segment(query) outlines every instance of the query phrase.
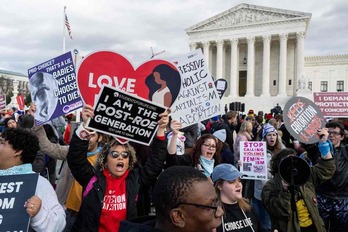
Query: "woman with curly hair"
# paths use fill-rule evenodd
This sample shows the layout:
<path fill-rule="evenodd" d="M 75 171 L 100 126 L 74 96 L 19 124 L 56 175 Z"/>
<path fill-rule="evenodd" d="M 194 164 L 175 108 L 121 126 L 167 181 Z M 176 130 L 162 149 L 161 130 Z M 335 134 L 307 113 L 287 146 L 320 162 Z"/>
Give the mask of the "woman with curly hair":
<path fill-rule="evenodd" d="M 152 149 L 153 154 L 149 158 L 144 167 L 137 166 L 134 148 L 127 143 L 123 145 L 114 139 L 109 143 L 104 146 L 97 159 L 95 167 L 89 163 L 86 156 L 88 145 L 88 138 L 90 134 L 96 132 L 87 131 L 84 127 L 83 122 L 73 135 L 70 144 L 69 152 L 67 158 L 69 166 L 73 175 L 83 188 L 83 198 L 81 206 L 72 230 L 75 231 L 118 231 L 121 220 L 127 220 L 137 217 L 137 202 L 139 190 L 142 186 L 151 185 L 162 171 L 166 155 L 167 142 L 165 138 L 164 130 L 168 122 L 168 113 L 162 113 L 158 122 L 159 126 L 156 137 L 153 142 Z M 91 106 L 86 105 L 83 110 L 82 115 L 85 123 L 88 117 L 93 117 L 93 110 Z"/>

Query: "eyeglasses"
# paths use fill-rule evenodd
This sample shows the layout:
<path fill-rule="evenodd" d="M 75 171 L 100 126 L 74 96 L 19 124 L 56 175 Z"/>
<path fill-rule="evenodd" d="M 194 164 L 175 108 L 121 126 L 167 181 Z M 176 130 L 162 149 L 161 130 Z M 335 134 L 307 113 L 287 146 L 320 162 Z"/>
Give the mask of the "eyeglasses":
<path fill-rule="evenodd" d="M 208 149 L 210 149 L 215 150 L 216 148 L 216 146 L 212 146 L 207 144 L 201 144 L 204 146 Z"/>
<path fill-rule="evenodd" d="M 210 206 L 193 203 L 183 202 L 178 203 L 174 208 L 176 208 L 180 206 L 181 205 L 188 205 L 195 206 L 195 207 L 204 209 L 213 210 L 214 215 L 216 216 L 217 209 L 221 206 L 221 204 L 220 200 L 217 200 L 213 203 L 215 204 Z"/>
<path fill-rule="evenodd" d="M 119 157 L 120 156 L 125 159 L 129 157 L 131 155 L 127 152 L 124 152 L 120 153 L 116 151 L 110 151 L 110 153 L 109 153 L 112 157 L 113 158 L 115 159 Z"/>
<path fill-rule="evenodd" d="M 341 135 L 340 134 L 340 132 L 334 131 L 328 131 L 328 134 L 331 135 L 331 134 L 335 136 Z"/>

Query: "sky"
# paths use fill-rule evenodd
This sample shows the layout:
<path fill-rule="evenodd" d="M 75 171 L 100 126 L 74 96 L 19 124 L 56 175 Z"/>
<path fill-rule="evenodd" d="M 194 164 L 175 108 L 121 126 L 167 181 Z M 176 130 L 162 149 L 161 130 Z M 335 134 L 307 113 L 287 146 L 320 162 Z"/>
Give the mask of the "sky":
<path fill-rule="evenodd" d="M 305 56 L 322 55 L 348 54 L 348 1 L 344 0 L 256 0 L 252 1 L 226 0 L 86 0 L 1 0 L 0 17 L 0 69 L 26 74 L 29 68 L 55 57 L 63 54 L 64 6 L 68 7 L 66 11 L 70 24 L 73 40 L 65 32 L 65 47 L 66 51 L 77 49 L 80 55 L 85 56 L 92 52 L 100 50 L 111 50 L 123 55 L 136 67 L 150 59 L 152 46 L 154 52 L 166 51 L 156 57 L 160 59 L 170 60 L 189 52 L 188 39 L 185 29 L 227 10 L 241 3 L 312 13 L 312 17 L 309 26 L 305 42 Z"/>

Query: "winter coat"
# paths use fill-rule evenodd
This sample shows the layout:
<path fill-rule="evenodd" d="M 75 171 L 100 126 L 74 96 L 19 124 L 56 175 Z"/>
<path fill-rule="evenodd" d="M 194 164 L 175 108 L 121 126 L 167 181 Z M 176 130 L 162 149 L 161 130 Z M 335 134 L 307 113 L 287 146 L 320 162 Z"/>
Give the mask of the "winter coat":
<path fill-rule="evenodd" d="M 262 200 L 264 205 L 271 217 L 272 227 L 272 231 L 276 229 L 280 232 L 301 232 L 297 215 L 293 215 L 290 202 L 291 196 L 290 192 L 283 190 L 282 181 L 279 173 L 276 173 L 275 177 L 267 182 L 264 187 L 262 193 Z M 329 159 L 325 160 L 321 159 L 319 163 L 311 168 L 310 177 L 308 182 L 302 186 L 299 187 L 299 190 L 302 195 L 312 220 L 318 232 L 324 232 L 325 230 L 324 223 L 320 217 L 317 205 L 317 201 L 315 191 L 315 187 L 324 181 L 331 178 L 335 170 L 334 159 Z"/>
<path fill-rule="evenodd" d="M 66 201 L 69 191 L 73 182 L 73 179 L 70 174 L 70 170 L 65 160 L 70 146 L 66 146 L 50 142 L 47 137 L 46 133 L 43 126 L 35 126 L 30 130 L 38 137 L 39 143 L 41 150 L 47 154 L 51 157 L 55 159 L 64 160 L 60 167 L 59 174 L 57 177 L 56 186 L 56 193 L 60 204 L 64 205 Z"/>
<path fill-rule="evenodd" d="M 96 180 L 93 184 L 93 186 L 83 200 L 72 231 L 98 231 L 99 227 L 99 222 L 101 214 L 106 186 L 106 179 L 101 170 L 92 168 L 94 167 L 88 162 L 86 155 L 88 146 L 88 141 L 82 140 L 74 133 L 71 140 L 69 151 L 67 158 L 69 166 L 73 175 L 85 191 L 87 186 L 92 178 L 96 176 Z M 154 138 L 152 149 L 153 152 L 144 167 L 136 166 L 131 170 L 126 178 L 127 216 L 127 220 L 137 217 L 137 208 L 136 204 L 139 190 L 142 185 L 149 185 L 153 183 L 161 172 L 163 168 L 166 155 L 167 141 Z"/>
<path fill-rule="evenodd" d="M 316 189 L 318 194 L 319 193 L 327 197 L 335 199 L 347 199 L 348 197 L 348 145 L 344 146 L 342 146 L 335 149 L 334 156 L 335 163 L 336 167 L 336 170 L 332 178 L 322 184 Z"/>

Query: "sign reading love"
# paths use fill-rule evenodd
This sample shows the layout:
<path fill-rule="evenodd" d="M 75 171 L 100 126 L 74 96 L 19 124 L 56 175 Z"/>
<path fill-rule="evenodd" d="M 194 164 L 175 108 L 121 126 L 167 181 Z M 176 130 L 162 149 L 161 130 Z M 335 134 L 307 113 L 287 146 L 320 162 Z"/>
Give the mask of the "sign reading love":
<path fill-rule="evenodd" d="M 120 89 L 129 93 L 134 94 L 147 100 L 156 101 L 154 92 L 163 90 L 168 91 L 163 94 L 156 94 L 157 98 L 163 97 L 165 93 L 170 92 L 172 101 L 168 106 L 170 106 L 174 101 L 180 89 L 181 83 L 180 75 L 174 65 L 167 61 L 163 60 L 151 60 L 141 65 L 135 70 L 130 62 L 126 58 L 119 54 L 111 51 L 97 51 L 84 58 L 79 67 L 77 74 L 77 83 L 82 98 L 85 103 L 94 106 L 95 100 L 100 90 L 103 85 L 110 86 Z M 165 105 L 163 100 L 159 99 L 157 103 Z M 175 84 L 175 88 L 172 88 L 173 84 Z"/>

